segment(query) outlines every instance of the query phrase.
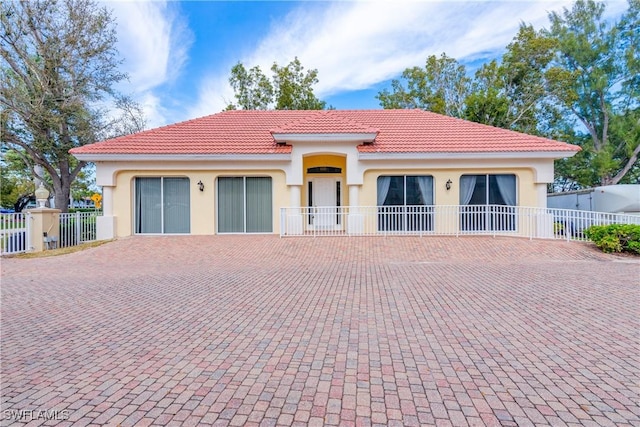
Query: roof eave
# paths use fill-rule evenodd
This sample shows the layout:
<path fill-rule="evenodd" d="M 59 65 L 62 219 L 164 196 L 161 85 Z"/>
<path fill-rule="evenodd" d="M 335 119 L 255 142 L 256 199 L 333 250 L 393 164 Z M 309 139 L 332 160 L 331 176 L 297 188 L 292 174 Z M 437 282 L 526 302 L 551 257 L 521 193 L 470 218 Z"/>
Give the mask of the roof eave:
<path fill-rule="evenodd" d="M 378 132 L 346 133 L 282 133 L 272 132 L 274 139 L 277 143 L 306 142 L 316 142 L 320 141 L 325 142 L 352 142 L 361 144 L 362 143 L 372 143 L 375 139 L 378 133 Z"/>
<path fill-rule="evenodd" d="M 535 158 L 540 159 L 559 159 L 571 157 L 578 151 L 500 151 L 490 152 L 485 152 L 359 152 L 358 159 L 363 160 L 404 159 L 410 160 L 423 159 L 485 159 L 489 158 L 494 159 L 498 158 L 509 159 Z"/>
<path fill-rule="evenodd" d="M 107 161 L 156 161 L 160 160 L 165 161 L 261 161 L 269 160 L 276 161 L 291 161 L 291 154 L 287 153 L 262 153 L 240 154 L 233 153 L 223 154 L 143 154 L 123 153 L 117 154 L 95 153 L 74 153 L 73 155 L 80 161 L 94 162 Z"/>

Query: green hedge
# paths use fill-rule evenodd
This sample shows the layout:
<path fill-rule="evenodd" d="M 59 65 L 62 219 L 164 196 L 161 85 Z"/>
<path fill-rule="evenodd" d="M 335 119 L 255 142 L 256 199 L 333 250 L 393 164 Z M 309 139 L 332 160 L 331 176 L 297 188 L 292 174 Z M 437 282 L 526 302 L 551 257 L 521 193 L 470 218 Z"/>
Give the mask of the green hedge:
<path fill-rule="evenodd" d="M 100 212 L 100 210 L 96 210 L 95 208 L 69 208 L 68 212 L 70 213 L 83 212 Z"/>
<path fill-rule="evenodd" d="M 640 255 L 640 225 L 624 224 L 614 224 L 605 226 L 592 226 L 585 230 L 586 236 L 592 241 L 604 252 L 610 253 L 613 252 L 627 252 Z"/>

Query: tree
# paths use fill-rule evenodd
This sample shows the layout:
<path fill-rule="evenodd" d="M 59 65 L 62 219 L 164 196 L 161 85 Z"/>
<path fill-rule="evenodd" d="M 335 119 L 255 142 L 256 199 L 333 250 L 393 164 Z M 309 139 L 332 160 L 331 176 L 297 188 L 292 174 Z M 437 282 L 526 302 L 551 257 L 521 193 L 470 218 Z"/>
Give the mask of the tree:
<path fill-rule="evenodd" d="M 462 117 L 464 113 L 464 105 L 470 89 L 470 80 L 466 74 L 466 68 L 454 59 L 447 56 L 444 52 L 439 58 L 434 55 L 428 57 L 424 68 L 416 67 L 406 69 L 402 75 L 403 82 L 399 80 L 391 80 L 392 92 L 385 89 L 376 96 L 383 108 L 392 109 L 419 108 L 455 117 Z"/>
<path fill-rule="evenodd" d="M 469 94 L 465 100 L 465 106 L 463 117 L 468 120 L 476 122 L 504 128 L 512 128 L 515 124 L 512 120 L 510 101 L 505 90 L 506 83 L 505 74 L 505 68 L 494 60 L 486 64 L 476 71 L 475 77 L 471 85 L 471 89 Z"/>
<path fill-rule="evenodd" d="M 267 110 L 272 102 L 273 104 L 274 90 L 272 83 L 262 72 L 259 66 L 255 66 L 247 71 L 243 64 L 239 62 L 232 68 L 229 81 L 234 91 L 236 100 L 238 104 L 242 109 L 249 110 Z M 236 109 L 232 103 L 227 109 Z"/>
<path fill-rule="evenodd" d="M 146 126 L 146 118 L 142 106 L 138 103 L 127 96 L 117 95 L 114 100 L 114 111 L 119 115 L 106 123 L 98 132 L 98 139 L 102 140 L 135 133 L 145 130 Z"/>
<path fill-rule="evenodd" d="M 552 26 L 543 33 L 556 42 L 555 58 L 546 72 L 549 93 L 566 112 L 576 118 L 583 128 L 576 130 L 576 142 L 582 146 L 583 153 L 568 161 L 567 172 L 582 186 L 619 184 L 637 175 L 638 159 L 640 152 L 640 65 L 640 31 L 640 0 L 630 0 L 628 10 L 618 22 L 610 23 L 603 17 L 605 5 L 591 1 L 578 0 L 570 11 L 565 8 L 562 14 L 553 12 L 549 16 Z M 585 168 L 593 172 L 585 174 Z"/>
<path fill-rule="evenodd" d="M 472 79 L 467 77 L 464 66 L 444 54 L 439 58 L 429 56 L 425 68 L 407 68 L 402 75 L 405 83 L 393 79 L 390 91 L 385 89 L 376 96 L 384 108 L 420 108 L 481 123 L 570 142 L 582 146 L 582 151 L 573 157 L 556 162 L 557 177 L 563 186 L 588 186 L 640 181 L 640 30 L 640 0 L 629 0 L 629 8 L 618 22 L 609 23 L 603 16 L 605 5 L 591 0 L 578 0 L 571 10 L 549 14 L 551 25 L 550 30 L 536 31 L 529 25 L 522 25 L 500 60 L 484 64 Z"/>
<path fill-rule="evenodd" d="M 7 208 L 12 207 L 18 211 L 22 211 L 18 203 L 21 198 L 32 196 L 35 189 L 33 181 L 23 173 L 25 170 L 24 163 L 16 152 L 5 147 L 2 147 L 2 157 L 0 160 L 0 206 Z"/>
<path fill-rule="evenodd" d="M 402 75 L 403 82 L 394 79 L 391 84 L 391 91 L 386 89 L 380 92 L 377 97 L 384 108 L 418 108 L 494 126 L 535 134 L 541 133 L 538 127 L 542 112 L 542 99 L 545 95 L 544 71 L 553 56 L 550 50 L 554 42 L 537 34 L 532 26 L 522 25 L 516 37 L 507 47 L 501 61 L 494 60 L 485 64 L 477 70 L 473 78 L 468 77 L 465 67 L 443 53 L 440 57 L 432 56 L 428 57 L 424 68 L 416 67 L 406 69 Z"/>
<path fill-rule="evenodd" d="M 326 103 L 318 99 L 313 92 L 313 86 L 319 82 L 317 76 L 318 72 L 315 68 L 304 73 L 304 68 L 297 57 L 285 67 L 279 67 L 275 62 L 271 68 L 273 75 L 273 84 L 275 96 L 275 109 L 280 110 L 320 110 L 325 108 Z"/>
<path fill-rule="evenodd" d="M 230 104 L 226 109 L 235 109 L 239 107 L 246 110 L 266 110 L 272 108 L 278 110 L 318 110 L 326 108 L 326 103 L 320 100 L 314 95 L 313 86 L 318 83 L 317 70 L 308 70 L 305 74 L 304 69 L 297 57 L 286 66 L 280 67 L 275 61 L 271 69 L 273 75 L 271 79 L 264 75 L 259 66 L 252 67 L 248 71 L 243 64 L 239 62 L 232 69 L 229 81 L 233 89 L 237 104 Z"/>
<path fill-rule="evenodd" d="M 558 119 L 556 108 L 546 100 L 546 87 L 544 73 L 553 57 L 554 41 L 537 33 L 532 26 L 522 24 L 518 33 L 507 47 L 500 62 L 494 60 L 482 66 L 476 73 L 471 86 L 470 94 L 465 101 L 464 118 L 473 121 L 507 129 L 533 134 L 549 136 L 553 132 L 549 125 Z"/>
<path fill-rule="evenodd" d="M 26 202 L 34 198 L 34 192 L 38 184 L 33 178 L 31 170 L 35 167 L 32 163 L 31 159 L 25 157 L 18 151 L 5 146 L 2 150 L 2 157 L 0 160 L 0 171 L 1 175 L 0 180 L 0 206 L 5 207 L 13 206 L 16 212 L 20 212 L 24 206 L 19 204 L 22 199 Z M 73 199 L 78 199 L 90 196 L 96 192 L 94 172 L 91 163 L 79 172 L 72 184 L 70 194 Z M 47 187 L 51 187 L 50 180 L 44 183 Z"/>
<path fill-rule="evenodd" d="M 104 107 L 110 100 L 118 102 L 118 96 L 112 87 L 127 76 L 117 69 L 121 62 L 117 53 L 114 21 L 109 11 L 92 0 L 36 0 L 27 2 L 0 2 L 0 53 L 2 60 L 0 67 L 0 122 L 3 142 L 22 156 L 31 173 L 49 186 L 55 196 L 56 206 L 67 212 L 71 185 L 85 165 L 67 152 L 72 148 L 94 142 L 102 136 L 114 134 L 109 130 L 118 120 L 104 122 L 109 115 Z M 36 165 L 42 166 L 45 176 L 41 176 L 34 171 Z"/>

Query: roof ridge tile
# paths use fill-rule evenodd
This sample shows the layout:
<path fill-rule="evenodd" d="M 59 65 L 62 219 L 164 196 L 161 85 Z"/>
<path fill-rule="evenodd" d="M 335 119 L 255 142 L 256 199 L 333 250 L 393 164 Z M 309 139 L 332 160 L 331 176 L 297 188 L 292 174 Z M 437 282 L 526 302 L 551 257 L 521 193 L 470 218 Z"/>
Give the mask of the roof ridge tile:
<path fill-rule="evenodd" d="M 269 131 L 273 134 L 276 133 L 297 133 L 295 129 L 302 129 L 302 133 L 377 133 L 379 129 L 361 123 L 350 117 L 340 114 L 340 110 L 313 110 L 314 112 L 309 114 L 294 121 L 285 124 Z M 322 128 L 328 125 L 331 132 L 318 131 L 316 132 L 305 130 L 305 127 L 312 127 L 317 126 Z M 320 120 L 329 119 L 329 116 L 331 121 L 326 123 L 314 123 Z M 346 128 L 338 125 L 346 125 Z"/>

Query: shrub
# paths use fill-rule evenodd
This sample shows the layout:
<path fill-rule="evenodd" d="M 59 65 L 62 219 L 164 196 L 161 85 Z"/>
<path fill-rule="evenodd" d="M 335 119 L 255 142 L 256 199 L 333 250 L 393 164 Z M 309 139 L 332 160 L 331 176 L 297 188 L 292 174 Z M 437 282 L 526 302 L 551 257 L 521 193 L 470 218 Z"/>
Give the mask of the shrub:
<path fill-rule="evenodd" d="M 101 211 L 94 208 L 69 208 L 68 212 L 70 213 L 83 212 L 98 212 Z"/>
<path fill-rule="evenodd" d="M 640 225 L 626 224 L 614 224 L 603 226 L 592 226 L 585 230 L 586 236 L 592 241 L 604 252 L 627 252 L 640 255 Z"/>

